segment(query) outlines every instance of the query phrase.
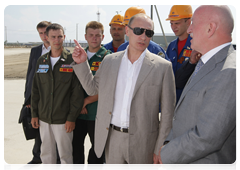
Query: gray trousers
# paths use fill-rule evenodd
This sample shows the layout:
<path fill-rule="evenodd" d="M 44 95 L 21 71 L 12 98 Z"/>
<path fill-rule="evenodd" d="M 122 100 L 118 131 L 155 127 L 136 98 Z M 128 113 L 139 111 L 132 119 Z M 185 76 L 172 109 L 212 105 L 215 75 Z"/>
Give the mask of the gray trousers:
<path fill-rule="evenodd" d="M 110 127 L 109 129 L 109 133 L 105 149 L 105 152 L 106 164 L 128 164 L 129 162 L 129 134 L 127 133 L 122 132 L 118 131 L 115 130 Z"/>
<path fill-rule="evenodd" d="M 65 128 L 65 124 L 49 124 L 42 121 L 39 121 L 40 125 L 40 134 L 42 142 L 41 149 L 41 154 L 40 156 L 43 164 L 56 164 L 57 156 L 56 147 L 56 143 L 58 150 L 61 163 L 62 164 L 71 164 L 73 163 L 72 150 L 72 146 L 73 132 L 69 133 L 67 133 Z"/>

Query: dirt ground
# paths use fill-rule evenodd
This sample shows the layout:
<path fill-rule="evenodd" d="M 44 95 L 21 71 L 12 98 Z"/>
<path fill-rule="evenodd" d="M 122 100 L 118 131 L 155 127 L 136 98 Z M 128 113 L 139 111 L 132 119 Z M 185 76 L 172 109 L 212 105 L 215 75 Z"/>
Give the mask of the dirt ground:
<path fill-rule="evenodd" d="M 4 48 L 4 79 L 25 79 L 27 71 L 29 59 L 31 48 Z M 74 48 L 70 47 L 68 47 L 68 48 L 72 53 Z"/>

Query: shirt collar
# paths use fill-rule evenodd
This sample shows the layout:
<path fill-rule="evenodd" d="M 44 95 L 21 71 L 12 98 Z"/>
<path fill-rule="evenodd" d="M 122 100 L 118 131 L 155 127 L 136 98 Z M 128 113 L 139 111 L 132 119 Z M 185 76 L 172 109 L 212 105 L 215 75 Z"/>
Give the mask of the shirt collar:
<path fill-rule="evenodd" d="M 51 50 L 51 46 L 50 45 L 47 49 L 43 43 L 42 48 L 42 50 L 46 50 L 50 51 Z"/>
<path fill-rule="evenodd" d="M 203 62 L 205 65 L 207 61 L 211 58 L 218 52 L 225 47 L 231 44 L 231 42 L 230 42 L 223 44 L 217 47 L 216 47 L 213 49 L 209 51 L 201 57 L 202 62 Z"/>
<path fill-rule="evenodd" d="M 139 61 L 140 62 L 143 60 L 146 54 L 147 48 L 142 52 L 142 54 L 140 56 L 134 63 Z M 128 59 L 126 60 L 130 60 L 128 58 L 128 49 L 129 45 L 128 45 L 123 56 L 123 58 Z"/>

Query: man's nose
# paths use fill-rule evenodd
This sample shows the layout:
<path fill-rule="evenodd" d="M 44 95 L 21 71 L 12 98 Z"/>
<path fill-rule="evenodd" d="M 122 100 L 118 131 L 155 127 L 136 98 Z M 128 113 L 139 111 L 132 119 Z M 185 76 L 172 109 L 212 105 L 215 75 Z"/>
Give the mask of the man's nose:
<path fill-rule="evenodd" d="M 144 30 L 144 32 L 140 35 L 138 35 L 142 38 L 141 39 L 145 40 L 147 36 L 146 36 L 145 32 L 147 30 Z"/>

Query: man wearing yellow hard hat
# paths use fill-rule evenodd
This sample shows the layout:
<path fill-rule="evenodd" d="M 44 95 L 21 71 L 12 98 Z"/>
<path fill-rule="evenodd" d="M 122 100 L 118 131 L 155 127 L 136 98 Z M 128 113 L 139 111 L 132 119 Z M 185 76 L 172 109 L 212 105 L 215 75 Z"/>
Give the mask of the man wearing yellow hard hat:
<path fill-rule="evenodd" d="M 146 14 L 145 10 L 142 8 L 138 6 L 134 7 L 131 7 L 127 9 L 125 13 L 124 18 L 123 24 L 126 26 L 127 26 L 129 21 L 131 17 L 137 14 L 142 13 Z M 149 51 L 162 57 L 168 60 L 169 60 L 168 57 L 165 52 L 163 48 L 154 42 L 152 41 L 150 41 L 149 46 L 147 48 Z M 119 47 L 117 51 L 122 51 L 126 49 L 129 44 L 129 42 L 125 42 L 127 43 L 124 43 L 120 46 Z"/>
<path fill-rule="evenodd" d="M 196 65 L 196 60 L 191 61 L 189 60 L 192 52 L 190 40 L 192 39 L 188 33 L 187 34 L 187 30 L 191 23 L 192 12 L 192 8 L 191 5 L 173 5 L 171 9 L 168 18 L 165 20 L 170 20 L 170 24 L 172 29 L 174 33 L 177 37 L 177 39 L 173 40 L 169 45 L 166 52 L 168 56 L 172 63 L 173 69 L 175 75 L 176 81 L 176 91 L 177 101 L 178 101 L 181 95 L 182 91 L 184 87 L 182 84 L 178 87 L 178 82 L 177 78 L 179 73 L 185 75 L 183 76 L 187 76 L 186 80 L 187 80 L 193 71 Z M 188 70 L 184 69 L 184 71 L 178 72 L 178 71 L 182 66 L 185 61 L 188 61 L 188 66 L 187 64 Z"/>
<path fill-rule="evenodd" d="M 104 45 L 104 46 L 107 50 L 111 50 L 113 52 L 117 52 L 118 47 L 123 43 L 127 41 L 124 39 L 125 31 L 125 26 L 123 24 L 123 16 L 119 14 L 118 14 L 114 16 L 109 24 L 110 28 L 110 33 L 113 39 L 112 41 Z"/>

